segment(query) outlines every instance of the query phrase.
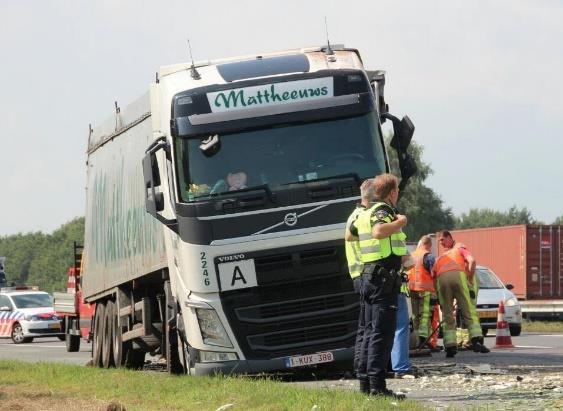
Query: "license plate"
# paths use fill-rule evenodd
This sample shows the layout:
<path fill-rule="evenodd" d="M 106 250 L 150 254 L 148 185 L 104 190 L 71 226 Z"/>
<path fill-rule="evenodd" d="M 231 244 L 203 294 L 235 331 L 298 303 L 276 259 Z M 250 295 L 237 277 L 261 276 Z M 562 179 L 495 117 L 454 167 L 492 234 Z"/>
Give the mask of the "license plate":
<path fill-rule="evenodd" d="M 284 361 L 287 368 L 298 367 L 312 365 L 322 363 L 326 363 L 334 361 L 334 357 L 332 352 L 321 352 L 312 354 L 299 356 L 286 357 Z"/>
<path fill-rule="evenodd" d="M 49 323 L 49 328 L 52 329 L 60 329 L 60 324 L 58 323 L 51 323 L 50 325 Z"/>
<path fill-rule="evenodd" d="M 497 312 L 496 310 L 489 310 L 485 311 L 478 311 L 478 314 L 479 318 L 497 318 L 498 313 Z"/>

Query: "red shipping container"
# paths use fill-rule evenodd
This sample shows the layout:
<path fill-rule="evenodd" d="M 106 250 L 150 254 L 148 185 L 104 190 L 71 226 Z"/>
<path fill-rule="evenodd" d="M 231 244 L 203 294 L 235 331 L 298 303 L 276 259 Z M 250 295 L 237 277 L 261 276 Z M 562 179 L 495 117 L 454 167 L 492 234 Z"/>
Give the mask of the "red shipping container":
<path fill-rule="evenodd" d="M 514 286 L 513 292 L 519 299 L 533 299 L 537 300 L 552 299 L 563 299 L 563 225 L 518 225 L 512 226 L 458 230 L 451 231 L 454 241 L 464 243 L 477 260 L 477 264 L 488 267 L 494 271 L 504 284 L 510 284 Z"/>

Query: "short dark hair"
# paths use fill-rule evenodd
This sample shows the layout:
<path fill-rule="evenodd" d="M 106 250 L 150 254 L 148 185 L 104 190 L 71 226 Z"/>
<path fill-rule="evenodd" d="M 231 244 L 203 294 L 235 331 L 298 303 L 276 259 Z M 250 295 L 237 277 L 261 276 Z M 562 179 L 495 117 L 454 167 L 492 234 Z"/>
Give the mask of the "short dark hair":
<path fill-rule="evenodd" d="M 446 237 L 453 238 L 453 237 L 450 232 L 451 231 L 445 230 L 440 230 L 438 233 L 439 237 Z"/>

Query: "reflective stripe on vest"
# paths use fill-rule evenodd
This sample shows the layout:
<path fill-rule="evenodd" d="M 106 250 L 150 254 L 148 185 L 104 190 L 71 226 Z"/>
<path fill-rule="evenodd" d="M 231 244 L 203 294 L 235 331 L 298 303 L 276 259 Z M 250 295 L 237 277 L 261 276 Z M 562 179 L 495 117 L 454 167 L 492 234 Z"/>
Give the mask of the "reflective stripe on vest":
<path fill-rule="evenodd" d="M 415 291 L 428 291 L 435 292 L 434 282 L 430 272 L 424 267 L 424 256 L 430 253 L 423 248 L 418 248 L 410 254 L 414 258 L 415 263 L 414 267 L 409 270 L 409 286 L 410 290 Z"/>
<path fill-rule="evenodd" d="M 442 274 L 446 272 L 453 271 L 460 271 L 465 272 L 465 260 L 457 247 L 455 247 L 442 254 L 436 261 L 434 270 L 436 273 L 436 277 L 438 277 Z"/>
<path fill-rule="evenodd" d="M 361 260 L 363 263 L 376 261 L 386 258 L 392 254 L 402 256 L 407 254 L 406 241 L 406 236 L 402 231 L 393 234 L 389 237 L 380 240 L 372 238 L 372 229 L 371 216 L 376 209 L 382 206 L 388 206 L 385 202 L 377 202 L 372 207 L 361 212 L 356 220 L 356 228 L 358 229 L 359 245 L 361 253 Z M 388 217 L 386 222 L 391 222 L 395 220 L 395 216 L 393 215 Z"/>
<path fill-rule="evenodd" d="M 361 275 L 363 269 L 363 265 L 360 258 L 360 250 L 359 241 L 345 241 L 345 249 L 348 266 L 348 268 L 351 278 L 355 278 Z M 359 215 L 364 209 L 363 207 L 358 207 L 352 212 L 347 221 L 346 226 L 348 230 L 349 226 L 356 220 Z"/>

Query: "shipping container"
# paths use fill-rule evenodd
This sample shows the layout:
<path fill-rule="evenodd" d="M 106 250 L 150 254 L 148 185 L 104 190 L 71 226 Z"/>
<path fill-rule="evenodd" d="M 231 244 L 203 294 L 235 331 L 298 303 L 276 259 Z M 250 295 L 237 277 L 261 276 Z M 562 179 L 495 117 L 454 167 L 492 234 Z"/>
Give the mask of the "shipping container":
<path fill-rule="evenodd" d="M 494 271 L 505 284 L 510 284 L 514 286 L 513 292 L 519 299 L 536 300 L 542 300 L 563 299 L 563 248 L 562 225 L 519 225 L 513 226 L 483 228 L 451 231 L 452 235 L 456 242 L 465 244 L 477 260 L 477 264 L 488 267 Z"/>

